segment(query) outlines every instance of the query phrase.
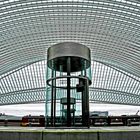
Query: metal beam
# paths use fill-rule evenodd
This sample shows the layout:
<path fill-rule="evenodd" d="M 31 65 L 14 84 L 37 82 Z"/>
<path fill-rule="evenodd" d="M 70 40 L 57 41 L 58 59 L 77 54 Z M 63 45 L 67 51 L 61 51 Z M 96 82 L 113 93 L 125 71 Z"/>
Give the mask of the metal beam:
<path fill-rule="evenodd" d="M 140 96 L 134 94 L 111 90 L 103 89 L 98 89 L 90 88 L 89 94 L 90 102 L 95 101 L 110 103 L 120 104 L 129 105 L 140 105 Z M 29 103 L 33 102 L 44 101 L 45 99 L 45 94 L 46 90 L 43 86 L 43 88 L 37 89 L 27 90 L 23 92 L 24 91 L 21 91 L 14 93 L 8 95 L 8 94 L 4 96 L 0 96 L 0 105 L 21 104 Z"/>

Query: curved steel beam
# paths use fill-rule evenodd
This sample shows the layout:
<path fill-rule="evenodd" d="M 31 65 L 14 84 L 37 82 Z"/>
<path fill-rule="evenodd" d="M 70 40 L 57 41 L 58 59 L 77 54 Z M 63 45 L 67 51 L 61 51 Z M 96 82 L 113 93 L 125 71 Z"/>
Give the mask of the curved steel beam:
<path fill-rule="evenodd" d="M 89 97 L 91 102 L 94 101 L 104 102 L 109 103 L 121 104 L 128 105 L 140 105 L 140 96 L 138 95 L 131 94 L 127 93 L 120 92 L 113 90 L 102 89 L 96 88 L 97 89 L 91 88 L 90 87 L 90 92 Z M 0 105 L 17 104 L 29 103 L 33 102 L 44 101 L 45 99 L 45 95 L 46 91 L 44 87 L 42 88 L 36 89 L 32 89 L 19 91 L 15 93 L 14 92 L 6 95 L 4 96 L 0 96 Z"/>

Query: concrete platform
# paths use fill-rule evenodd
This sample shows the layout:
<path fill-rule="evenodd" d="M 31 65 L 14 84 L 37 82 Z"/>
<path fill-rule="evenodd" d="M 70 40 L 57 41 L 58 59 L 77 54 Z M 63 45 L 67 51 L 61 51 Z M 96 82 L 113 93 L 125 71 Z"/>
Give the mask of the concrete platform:
<path fill-rule="evenodd" d="M 127 127 L 129 126 L 126 126 L 122 127 L 92 127 L 88 129 L 47 129 L 36 127 L 0 127 L 0 140 L 140 140 L 140 126 L 133 126 Z"/>

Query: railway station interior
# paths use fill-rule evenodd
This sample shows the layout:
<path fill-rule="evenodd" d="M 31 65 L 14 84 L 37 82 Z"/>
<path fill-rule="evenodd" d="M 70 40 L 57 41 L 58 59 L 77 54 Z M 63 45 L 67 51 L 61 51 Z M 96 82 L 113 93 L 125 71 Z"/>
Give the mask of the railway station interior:
<path fill-rule="evenodd" d="M 21 104 L 40 103 L 45 103 L 45 127 L 54 127 L 61 126 L 72 127 L 77 124 L 81 127 L 89 127 L 90 109 L 90 105 L 96 103 L 101 103 L 116 104 L 136 106 L 140 105 L 140 0 L 1 0 L 0 3 L 0 106 Z M 77 116 L 80 116 L 82 120 L 80 125 L 75 121 Z M 135 117 L 140 121 L 140 116 Z"/>

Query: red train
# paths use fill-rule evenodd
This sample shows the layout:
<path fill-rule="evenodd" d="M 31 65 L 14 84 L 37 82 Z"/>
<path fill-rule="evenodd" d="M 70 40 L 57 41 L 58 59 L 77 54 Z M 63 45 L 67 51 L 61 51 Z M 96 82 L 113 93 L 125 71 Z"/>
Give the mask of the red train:
<path fill-rule="evenodd" d="M 138 115 L 134 115 L 130 116 L 90 116 L 90 126 L 123 126 L 136 125 L 140 125 L 140 116 Z M 0 126 L 17 126 L 32 127 L 30 126 L 39 127 L 45 127 L 45 116 L 41 115 L 39 116 L 35 116 L 27 115 L 29 116 L 25 116 L 20 119 L 16 120 L 17 119 L 4 119 L 4 116 L 2 120 L 0 117 Z M 75 126 L 81 124 L 81 116 L 76 116 L 75 119 Z M 61 124 L 61 118 L 59 117 L 57 117 L 55 121 L 57 122 L 55 123 Z M 50 121 L 48 118 L 48 123 L 49 125 Z"/>
<path fill-rule="evenodd" d="M 34 116 L 28 115 L 30 116 L 26 116 L 22 117 L 21 124 L 21 126 L 30 126 L 43 127 L 45 126 L 45 117 L 42 115 L 38 116 Z"/>

